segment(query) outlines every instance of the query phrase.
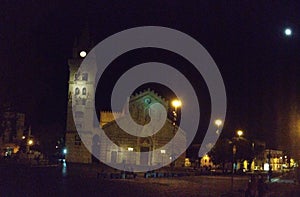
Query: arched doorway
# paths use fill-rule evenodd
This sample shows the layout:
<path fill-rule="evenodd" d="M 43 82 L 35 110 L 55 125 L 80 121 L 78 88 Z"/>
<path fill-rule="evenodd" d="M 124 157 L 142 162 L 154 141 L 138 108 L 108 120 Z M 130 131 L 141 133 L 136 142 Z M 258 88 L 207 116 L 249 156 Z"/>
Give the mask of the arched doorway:
<path fill-rule="evenodd" d="M 97 134 L 93 136 L 92 141 L 92 162 L 95 163 L 99 163 L 100 153 L 101 149 L 100 148 L 100 139 L 99 134 L 98 136 Z"/>
<path fill-rule="evenodd" d="M 139 144 L 140 154 L 140 165 L 146 166 L 147 165 L 151 165 L 152 155 L 150 154 L 150 150 L 151 151 L 153 147 L 152 148 L 153 144 L 151 139 L 150 137 L 148 138 L 139 138 L 139 142 L 138 146 Z"/>

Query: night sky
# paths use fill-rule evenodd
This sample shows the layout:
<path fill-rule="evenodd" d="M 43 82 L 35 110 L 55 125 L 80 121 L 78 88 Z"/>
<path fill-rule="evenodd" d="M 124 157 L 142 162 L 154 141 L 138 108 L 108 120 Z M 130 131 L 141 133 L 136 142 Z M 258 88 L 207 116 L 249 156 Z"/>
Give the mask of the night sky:
<path fill-rule="evenodd" d="M 295 141 L 296 131 L 300 132 L 300 126 L 298 122 L 300 107 L 299 97 L 300 71 L 300 3 L 296 1 L 242 1 L 223 1 L 219 2 L 205 1 L 155 1 L 83 1 L 77 4 L 70 1 L 57 1 L 49 3 L 32 1 L 2 1 L 0 7 L 0 84 L 0 103 L 11 102 L 17 110 L 26 113 L 27 123 L 35 127 L 57 124 L 65 127 L 67 97 L 68 67 L 67 61 L 72 55 L 72 49 L 75 38 L 79 36 L 87 22 L 96 44 L 110 35 L 129 28 L 148 25 L 164 26 L 179 30 L 195 38 L 206 48 L 217 64 L 223 77 L 227 93 L 228 105 L 227 117 L 224 127 L 223 136 L 230 137 L 236 129 L 244 129 L 247 137 L 265 140 L 270 147 L 282 147 L 287 148 L 287 144 L 292 137 Z M 201 76 L 194 72 L 190 65 L 175 54 L 161 50 L 144 49 L 133 51 L 118 58 L 112 64 L 111 70 L 107 71 L 107 78 L 115 79 L 130 67 L 138 63 L 154 60 L 169 64 L 177 68 L 193 80 L 203 109 L 209 113 L 209 97 Z M 113 82 L 109 81 L 105 88 L 98 87 L 96 107 L 100 109 L 109 109 L 109 89 Z M 290 27 L 293 31 L 292 36 L 286 37 L 283 33 L 285 27 Z M 204 116 L 201 122 L 200 131 L 206 127 L 208 116 Z M 158 87 L 158 92 L 167 97 L 170 95 Z M 103 94 L 98 97 L 100 90 Z"/>

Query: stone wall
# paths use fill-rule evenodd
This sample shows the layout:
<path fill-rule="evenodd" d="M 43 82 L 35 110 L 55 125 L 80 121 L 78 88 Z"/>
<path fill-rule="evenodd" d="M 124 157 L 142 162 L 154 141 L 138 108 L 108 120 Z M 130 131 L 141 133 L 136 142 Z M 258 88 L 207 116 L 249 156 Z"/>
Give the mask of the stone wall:
<path fill-rule="evenodd" d="M 79 163 L 91 163 L 92 161 L 91 153 L 87 150 L 85 146 L 81 141 L 77 133 L 72 133 L 68 132 L 70 133 L 66 133 L 66 147 L 68 151 L 68 152 L 66 155 L 66 159 L 68 162 Z"/>

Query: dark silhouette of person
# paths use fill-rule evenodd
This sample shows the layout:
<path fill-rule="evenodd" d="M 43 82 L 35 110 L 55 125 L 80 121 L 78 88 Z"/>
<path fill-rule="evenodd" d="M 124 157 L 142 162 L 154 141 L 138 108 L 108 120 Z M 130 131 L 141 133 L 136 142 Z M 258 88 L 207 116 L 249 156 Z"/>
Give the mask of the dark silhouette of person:
<path fill-rule="evenodd" d="M 265 185 L 263 179 L 263 178 L 260 174 L 259 176 L 257 186 L 258 193 L 258 197 L 260 197 L 264 196 L 265 189 Z"/>
<path fill-rule="evenodd" d="M 245 193 L 245 197 L 254 197 L 256 196 L 257 186 L 256 179 L 254 175 L 251 175 L 251 177 L 248 183 L 248 186 Z"/>

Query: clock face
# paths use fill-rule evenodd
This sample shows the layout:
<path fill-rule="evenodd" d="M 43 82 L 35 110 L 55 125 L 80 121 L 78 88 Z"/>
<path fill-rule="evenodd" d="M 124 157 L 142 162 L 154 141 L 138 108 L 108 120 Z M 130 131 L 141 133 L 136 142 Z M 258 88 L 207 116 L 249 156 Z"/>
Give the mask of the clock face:
<path fill-rule="evenodd" d="M 151 99 L 149 98 L 145 98 L 144 101 L 146 104 L 150 104 L 151 103 Z"/>
<path fill-rule="evenodd" d="M 81 58 L 82 56 L 82 58 L 86 57 L 87 54 L 86 51 L 83 50 L 83 52 L 82 50 L 79 54 Z"/>

